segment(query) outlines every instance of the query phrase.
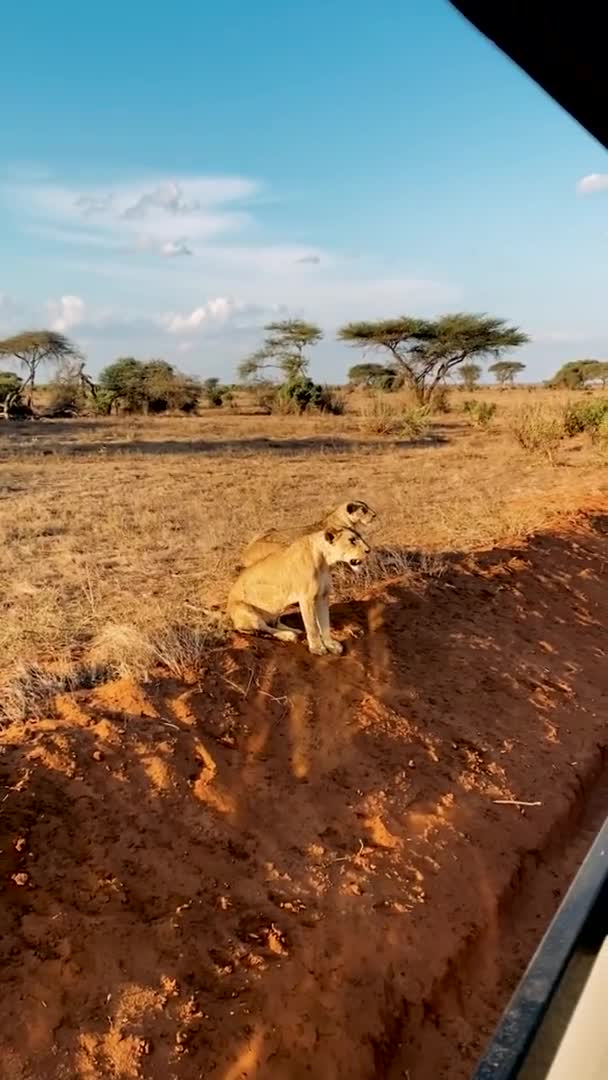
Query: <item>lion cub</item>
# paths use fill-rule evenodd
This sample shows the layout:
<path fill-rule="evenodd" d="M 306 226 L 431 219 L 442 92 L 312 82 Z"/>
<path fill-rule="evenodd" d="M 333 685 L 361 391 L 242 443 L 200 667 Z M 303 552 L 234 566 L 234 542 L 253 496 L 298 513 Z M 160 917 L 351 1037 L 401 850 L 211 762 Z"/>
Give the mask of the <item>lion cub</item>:
<path fill-rule="evenodd" d="M 244 550 L 240 562 L 240 568 L 246 568 L 268 555 L 283 550 L 288 544 L 301 537 L 324 529 L 337 530 L 345 528 L 356 529 L 360 527 L 370 525 L 376 517 L 376 512 L 364 501 L 349 501 L 336 507 L 317 522 L 306 526 L 282 529 L 271 529 L 253 539 Z"/>
<path fill-rule="evenodd" d="M 310 652 L 316 655 L 322 655 L 328 652 L 338 655 L 342 652 L 342 645 L 330 637 L 329 596 L 331 585 L 329 567 L 340 562 L 348 563 L 355 571 L 370 551 L 368 544 L 351 528 L 332 529 L 328 528 L 299 538 L 287 546 L 261 559 L 241 572 L 232 587 L 227 601 L 227 613 L 235 629 L 242 632 L 264 632 L 283 641 L 296 641 L 299 632 L 281 624 L 280 617 L 293 603 L 299 605 L 303 620 Z"/>

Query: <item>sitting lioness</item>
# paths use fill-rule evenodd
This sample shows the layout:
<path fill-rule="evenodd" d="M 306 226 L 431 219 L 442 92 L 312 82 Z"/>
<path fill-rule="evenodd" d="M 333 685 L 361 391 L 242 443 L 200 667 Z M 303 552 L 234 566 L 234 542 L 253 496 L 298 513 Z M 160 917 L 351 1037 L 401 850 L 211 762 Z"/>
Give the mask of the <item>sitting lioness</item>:
<path fill-rule="evenodd" d="M 246 568 L 270 554 L 279 552 L 296 539 L 324 529 L 337 530 L 345 528 L 357 529 L 361 526 L 366 526 L 372 523 L 377 513 L 364 501 L 349 501 L 336 507 L 315 523 L 300 527 L 281 529 L 271 529 L 253 539 L 243 551 L 240 562 L 240 568 Z"/>
<path fill-rule="evenodd" d="M 355 571 L 370 551 L 368 544 L 351 528 L 319 530 L 300 538 L 278 551 L 268 555 L 242 571 L 231 588 L 227 604 L 227 613 L 235 629 L 242 632 L 264 632 L 283 641 L 295 641 L 300 633 L 281 623 L 280 616 L 293 604 L 299 605 L 303 620 L 310 652 L 316 655 L 322 655 L 328 652 L 338 655 L 342 652 L 342 645 L 330 637 L 329 594 L 331 586 L 329 567 L 340 562 L 348 563 Z"/>

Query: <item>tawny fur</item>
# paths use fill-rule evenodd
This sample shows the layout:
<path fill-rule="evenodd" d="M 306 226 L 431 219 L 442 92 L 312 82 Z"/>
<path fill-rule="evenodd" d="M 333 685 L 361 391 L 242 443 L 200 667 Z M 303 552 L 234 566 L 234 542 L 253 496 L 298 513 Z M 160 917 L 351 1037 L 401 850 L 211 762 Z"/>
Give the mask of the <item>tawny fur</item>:
<path fill-rule="evenodd" d="M 342 646 L 330 636 L 329 597 L 331 586 L 330 567 L 340 562 L 346 563 L 356 570 L 371 549 L 361 536 L 350 528 L 321 530 L 302 537 L 259 560 L 242 571 L 233 585 L 228 598 L 227 613 L 235 629 L 244 633 L 262 632 L 284 641 L 295 641 L 299 633 L 281 623 L 280 616 L 292 605 L 299 604 L 310 651 L 316 655 L 328 653 L 341 654 Z"/>
<path fill-rule="evenodd" d="M 327 512 L 319 521 L 304 526 L 279 529 L 271 529 L 257 536 L 247 545 L 242 554 L 239 565 L 241 569 L 252 565 L 270 554 L 277 553 L 298 538 L 326 529 L 352 528 L 360 531 L 374 521 L 377 513 L 366 503 L 359 500 L 350 500 Z"/>

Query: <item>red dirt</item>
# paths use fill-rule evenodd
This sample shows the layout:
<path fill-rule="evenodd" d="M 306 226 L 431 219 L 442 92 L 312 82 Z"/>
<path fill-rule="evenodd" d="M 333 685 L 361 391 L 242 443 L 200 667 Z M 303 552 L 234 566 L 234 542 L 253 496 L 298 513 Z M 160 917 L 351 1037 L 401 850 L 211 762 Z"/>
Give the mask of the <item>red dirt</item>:
<path fill-rule="evenodd" d="M 56 715 L 3 729 L 0 738 L 0 1075 L 5 1080 L 130 1079 L 205 1080 L 404 1077 L 414 1080 L 464 1080 L 582 855 L 597 815 L 606 811 L 599 777 L 606 760 L 608 518 L 599 513 L 570 521 L 515 548 L 458 561 L 442 579 L 393 583 L 362 601 L 338 606 L 332 618 L 348 645 L 344 658 L 312 658 L 301 647 L 239 641 L 206 657 L 206 669 L 189 685 L 162 677 L 142 688 L 125 681 L 58 699 Z M 529 807 L 499 804 L 501 798 L 540 803 Z"/>

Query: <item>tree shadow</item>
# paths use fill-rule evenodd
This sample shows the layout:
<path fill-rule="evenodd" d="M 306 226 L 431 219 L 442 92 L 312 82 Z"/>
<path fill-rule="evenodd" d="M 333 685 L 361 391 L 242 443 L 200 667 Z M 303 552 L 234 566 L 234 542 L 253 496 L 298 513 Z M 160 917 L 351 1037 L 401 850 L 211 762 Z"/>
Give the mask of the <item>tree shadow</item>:
<path fill-rule="evenodd" d="M 449 439 L 439 434 L 432 437 L 413 439 L 380 439 L 314 436 L 302 438 L 286 438 L 276 439 L 264 437 L 173 440 L 124 440 L 90 441 L 79 443 L 50 440 L 32 445 L 20 444 L 11 451 L 21 456 L 59 454 L 70 456 L 101 454 L 110 457 L 127 455 L 204 454 L 212 456 L 228 453 L 256 454 L 261 453 L 274 453 L 282 456 L 339 453 L 366 450 L 411 449 L 423 447 L 447 445 Z"/>
<path fill-rule="evenodd" d="M 129 426 L 107 418 L 13 421 L 0 428 L 0 454 L 39 455 L 59 454 L 70 455 L 102 454 L 110 456 L 128 454 L 158 455 L 163 454 L 218 454 L 240 452 L 247 454 L 263 452 L 289 454 L 327 453 L 361 449 L 414 448 L 446 445 L 449 441 L 450 427 L 440 423 L 433 424 L 426 435 L 415 438 L 375 437 L 357 433 L 345 437 L 341 433 L 295 436 L 238 435 L 201 437 L 197 434 L 187 438 L 140 438 L 143 419 L 139 417 Z M 153 431 L 155 417 L 150 417 L 146 424 L 146 431 Z M 162 418 L 159 422 L 159 435 L 162 435 Z"/>
<path fill-rule="evenodd" d="M 0 1042 L 9 1075 L 92 1076 L 233 1080 L 237 1077 L 385 1076 L 395 1060 L 422 1080 L 440 1075 L 416 1056 L 418 1032 L 448 963 L 483 932 L 487 942 L 475 976 L 484 993 L 496 984 L 501 962 L 500 904 L 513 892 L 523 853 L 542 851 L 568 813 L 585 761 L 605 735 L 605 629 L 608 607 L 603 580 L 604 538 L 588 533 L 578 538 L 544 536 L 523 547 L 454 561 L 442 578 L 392 581 L 365 599 L 335 604 L 331 621 L 347 647 L 343 658 L 314 658 L 302 647 L 240 637 L 203 658 L 197 678 L 181 681 L 161 676 L 142 689 L 127 681 L 59 700 L 57 715 L 4 733 L 0 770 L 1 880 L 7 883 L 0 901 Z M 451 1012 L 458 1015 L 460 1056 L 480 1037 L 467 1010 L 473 991 L 467 986 Z M 500 798 L 540 802 L 530 811 L 501 804 Z"/>

